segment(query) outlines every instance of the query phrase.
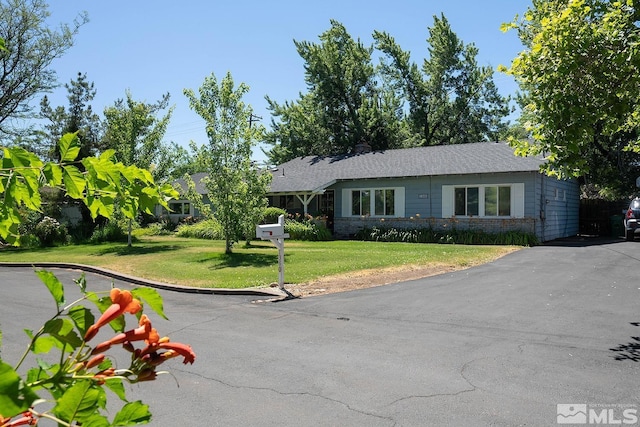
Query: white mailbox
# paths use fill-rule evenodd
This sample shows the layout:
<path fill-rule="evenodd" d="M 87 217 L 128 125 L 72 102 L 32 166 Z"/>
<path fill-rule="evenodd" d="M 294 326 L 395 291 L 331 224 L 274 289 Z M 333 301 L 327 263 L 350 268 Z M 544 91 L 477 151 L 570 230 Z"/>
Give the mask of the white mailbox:
<path fill-rule="evenodd" d="M 292 296 L 284 288 L 284 239 L 289 237 L 289 234 L 284 232 L 284 215 L 280 215 L 277 224 L 272 224 L 256 225 L 256 237 L 265 240 L 270 240 L 278 249 L 279 277 L 279 285 L 280 289 L 286 292 L 288 296 Z"/>
<path fill-rule="evenodd" d="M 278 238 L 283 238 L 285 233 L 284 232 L 284 226 L 279 224 L 266 224 L 262 225 L 257 225 L 256 230 L 256 237 L 264 240 L 268 240 Z"/>
<path fill-rule="evenodd" d="M 284 232 L 284 215 L 280 215 L 277 224 L 272 224 L 256 225 L 256 237 L 265 240 L 282 239 L 290 236 Z"/>

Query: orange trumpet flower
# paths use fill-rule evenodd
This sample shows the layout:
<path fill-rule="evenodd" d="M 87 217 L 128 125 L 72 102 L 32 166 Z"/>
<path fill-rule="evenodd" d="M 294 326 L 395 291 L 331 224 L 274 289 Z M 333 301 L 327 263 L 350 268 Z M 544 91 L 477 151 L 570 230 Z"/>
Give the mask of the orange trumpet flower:
<path fill-rule="evenodd" d="M 154 342 L 158 340 L 159 336 L 156 329 L 152 327 L 150 319 L 145 315 L 143 314 L 139 321 L 139 327 L 116 335 L 109 340 L 97 345 L 92 352 L 92 354 L 96 354 L 104 352 L 110 349 L 114 345 L 128 343 L 135 341 L 140 341 L 142 340 Z"/>
<path fill-rule="evenodd" d="M 91 340 L 98 332 L 101 327 L 109 323 L 125 313 L 135 314 L 141 310 L 142 308 L 140 301 L 133 297 L 130 291 L 113 288 L 110 293 L 112 304 L 102 315 L 98 320 L 98 321 L 89 327 L 85 335 L 85 341 Z"/>
<path fill-rule="evenodd" d="M 183 363 L 186 364 L 188 363 L 193 364 L 195 360 L 195 354 L 190 346 L 185 344 L 179 343 L 166 342 L 162 342 L 157 345 L 157 348 L 165 349 L 176 353 L 179 355 L 183 356 Z"/>

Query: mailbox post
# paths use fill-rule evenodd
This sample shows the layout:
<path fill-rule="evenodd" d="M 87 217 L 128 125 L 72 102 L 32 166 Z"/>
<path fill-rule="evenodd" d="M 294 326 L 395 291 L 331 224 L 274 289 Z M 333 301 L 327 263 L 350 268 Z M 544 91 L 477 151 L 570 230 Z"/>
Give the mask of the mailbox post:
<path fill-rule="evenodd" d="M 284 239 L 289 237 L 289 234 L 284 232 L 284 215 L 280 215 L 277 224 L 272 224 L 256 225 L 256 237 L 262 240 L 269 240 L 278 248 L 279 278 L 279 288 L 284 291 Z"/>

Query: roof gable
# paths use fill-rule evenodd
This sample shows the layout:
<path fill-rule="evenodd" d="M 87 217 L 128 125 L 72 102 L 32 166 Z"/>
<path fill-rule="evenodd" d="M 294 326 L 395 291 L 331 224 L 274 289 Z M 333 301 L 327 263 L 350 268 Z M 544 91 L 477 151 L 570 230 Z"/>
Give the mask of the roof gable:
<path fill-rule="evenodd" d="M 521 157 L 515 156 L 511 147 L 505 143 L 482 142 L 478 143 L 434 146 L 378 151 L 366 153 L 329 156 L 312 156 L 300 157 L 280 165 L 271 172 L 273 176 L 270 192 L 274 193 L 295 192 L 319 192 L 339 180 L 412 177 L 517 172 L 538 172 L 544 160 L 538 157 Z"/>

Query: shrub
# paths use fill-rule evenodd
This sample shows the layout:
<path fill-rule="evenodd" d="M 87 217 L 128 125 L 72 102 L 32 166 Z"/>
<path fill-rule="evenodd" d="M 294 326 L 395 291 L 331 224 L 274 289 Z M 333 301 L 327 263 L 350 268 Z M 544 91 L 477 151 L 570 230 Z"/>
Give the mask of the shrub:
<path fill-rule="evenodd" d="M 128 239 L 128 233 L 124 231 L 120 225 L 115 221 L 108 221 L 106 224 L 98 226 L 94 231 L 92 235 L 89 240 L 89 242 L 94 244 L 98 243 L 107 242 L 126 242 Z"/>
<path fill-rule="evenodd" d="M 299 214 L 294 215 L 289 215 L 289 217 L 285 219 L 285 233 L 289 233 L 291 239 L 309 241 L 325 241 L 333 239 L 331 233 L 324 224 L 316 222 L 313 219 L 310 215 L 304 216 L 304 217 Z"/>
<path fill-rule="evenodd" d="M 268 207 L 264 209 L 264 213 L 262 223 L 266 224 L 270 224 L 277 223 L 280 215 L 287 215 L 286 211 L 283 209 L 275 207 Z"/>
<path fill-rule="evenodd" d="M 148 235 L 160 236 L 158 235 L 169 235 L 173 234 L 173 231 L 166 228 L 164 222 L 156 222 L 150 223 L 145 227 L 137 230 L 133 233 L 137 236 Z"/>
<path fill-rule="evenodd" d="M 201 221 L 194 224 L 180 224 L 177 229 L 177 234 L 179 237 L 196 238 L 214 240 L 219 240 L 224 238 L 222 227 L 216 219 L 211 218 L 206 220 Z"/>
<path fill-rule="evenodd" d="M 45 215 L 36 225 L 33 230 L 33 233 L 38 240 L 41 246 L 52 246 L 58 243 L 66 243 L 67 237 L 67 229 L 55 219 Z"/>
<path fill-rule="evenodd" d="M 447 230 L 435 230 L 431 228 L 409 229 L 402 229 L 379 227 L 363 228 L 356 234 L 356 238 L 360 240 L 371 241 L 421 243 L 464 244 L 471 245 L 475 244 L 482 245 L 504 245 L 533 246 L 539 243 L 537 238 L 534 234 L 517 231 L 510 231 L 498 233 L 488 233 L 481 230 L 461 230 L 457 229 Z"/>

